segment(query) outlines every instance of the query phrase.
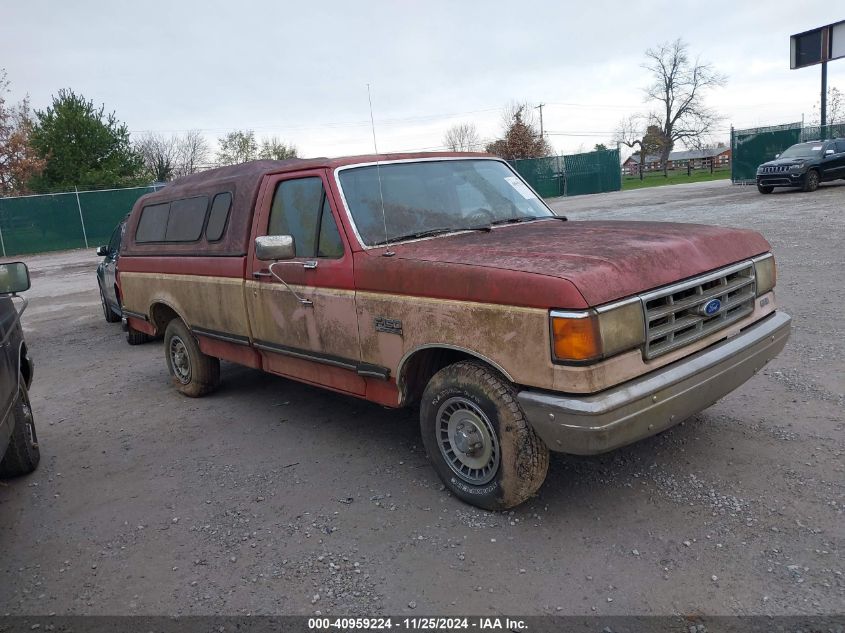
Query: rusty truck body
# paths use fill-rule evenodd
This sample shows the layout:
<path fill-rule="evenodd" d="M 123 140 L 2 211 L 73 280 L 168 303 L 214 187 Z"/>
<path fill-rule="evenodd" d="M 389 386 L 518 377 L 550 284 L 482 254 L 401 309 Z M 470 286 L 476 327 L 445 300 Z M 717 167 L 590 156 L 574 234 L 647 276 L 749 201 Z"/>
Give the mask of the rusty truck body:
<path fill-rule="evenodd" d="M 506 162 L 486 155 L 432 153 L 258 162 L 216 169 L 183 178 L 139 200 L 128 219 L 119 275 L 126 326 L 151 336 L 164 336 L 166 362 L 177 388 L 191 397 L 209 393 L 220 381 L 219 358 L 394 408 L 419 404 L 423 441 L 435 469 L 454 495 L 484 508 L 512 507 L 535 493 L 545 478 L 549 450 L 581 454 L 601 453 L 655 434 L 704 409 L 746 381 L 785 346 L 791 318 L 775 307 L 776 270 L 769 243 L 755 231 L 700 225 L 647 222 L 571 221 L 554 214 Z"/>

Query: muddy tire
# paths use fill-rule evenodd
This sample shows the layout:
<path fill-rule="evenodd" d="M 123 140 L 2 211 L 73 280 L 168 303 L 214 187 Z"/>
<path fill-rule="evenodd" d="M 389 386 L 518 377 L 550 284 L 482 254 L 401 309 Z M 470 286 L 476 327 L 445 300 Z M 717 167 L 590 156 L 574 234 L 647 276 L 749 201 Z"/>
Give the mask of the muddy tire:
<path fill-rule="evenodd" d="M 219 359 L 206 355 L 201 351 L 195 338 L 181 320 L 177 318 L 170 321 L 165 329 L 164 346 L 168 370 L 177 389 L 186 396 L 193 397 L 199 397 L 207 394 L 216 389 L 220 381 L 220 368 Z"/>
<path fill-rule="evenodd" d="M 13 422 L 14 426 L 8 447 L 0 462 L 0 477 L 4 478 L 28 474 L 35 470 L 40 460 L 40 454 L 33 416 L 24 377 L 20 375 L 17 401 L 12 410 Z"/>
<path fill-rule="evenodd" d="M 105 298 L 104 293 L 102 287 L 98 284 L 100 296 L 101 304 L 105 319 L 107 323 L 115 323 L 120 321 L 121 317 L 115 314 L 109 306 Z"/>
<path fill-rule="evenodd" d="M 422 396 L 420 422 L 423 442 L 435 471 L 450 491 L 465 502 L 489 510 L 502 510 L 519 505 L 535 494 L 547 475 L 549 456 L 548 449 L 527 422 L 517 400 L 515 387 L 489 366 L 475 361 L 461 361 L 439 371 L 429 382 Z"/>
<path fill-rule="evenodd" d="M 135 329 L 131 326 L 127 324 L 126 335 L 126 340 L 129 345 L 140 345 L 148 342 L 152 338 L 147 334 Z"/>
<path fill-rule="evenodd" d="M 802 189 L 806 192 L 812 192 L 817 190 L 819 185 L 819 173 L 815 170 L 811 169 L 805 176 Z"/>
<path fill-rule="evenodd" d="M 761 185 L 758 184 L 757 187 L 759 193 L 764 194 L 770 194 L 773 192 L 774 188 L 773 186 L 769 186 Z"/>

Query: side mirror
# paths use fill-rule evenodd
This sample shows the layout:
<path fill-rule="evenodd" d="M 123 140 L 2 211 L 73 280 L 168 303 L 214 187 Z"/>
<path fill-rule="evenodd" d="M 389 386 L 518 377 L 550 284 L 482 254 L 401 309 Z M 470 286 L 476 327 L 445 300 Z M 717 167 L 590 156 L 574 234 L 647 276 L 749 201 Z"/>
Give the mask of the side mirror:
<path fill-rule="evenodd" d="M 288 235 L 258 236 L 255 241 L 255 250 L 257 259 L 264 261 L 273 261 L 293 259 L 296 255 L 295 242 L 293 236 Z"/>
<path fill-rule="evenodd" d="M 780 157 L 780 153 L 778 153 L 774 155 L 775 160 L 776 159 Z"/>
<path fill-rule="evenodd" d="M 29 290 L 31 283 L 28 269 L 25 263 L 19 262 L 0 264 L 0 294 L 12 294 Z"/>
<path fill-rule="evenodd" d="M 828 149 L 824 151 L 825 156 L 832 155 L 836 152 L 832 149 Z"/>
<path fill-rule="evenodd" d="M 103 257 L 108 255 L 109 253 L 108 246 L 98 246 L 96 252 L 97 256 Z"/>

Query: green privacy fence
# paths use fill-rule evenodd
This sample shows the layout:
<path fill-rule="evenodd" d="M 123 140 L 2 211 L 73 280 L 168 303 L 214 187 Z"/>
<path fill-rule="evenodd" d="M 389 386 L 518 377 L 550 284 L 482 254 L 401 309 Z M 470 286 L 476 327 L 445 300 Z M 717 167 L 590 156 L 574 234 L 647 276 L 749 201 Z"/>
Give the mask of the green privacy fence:
<path fill-rule="evenodd" d="M 15 255 L 90 247 L 107 243 L 115 226 L 131 209 L 137 199 L 144 194 L 154 191 L 156 186 L 75 192 L 0 198 L 0 248 L 4 257 Z"/>
<path fill-rule="evenodd" d="M 616 191 L 621 190 L 621 179 L 620 156 L 618 150 L 605 150 L 570 155 L 509 161 L 515 170 L 544 198 Z"/>
<path fill-rule="evenodd" d="M 791 123 L 782 125 L 741 130 L 732 130 L 731 137 L 732 160 L 731 165 L 731 178 L 734 183 L 756 182 L 756 168 L 761 164 L 771 160 L 790 146 L 803 141 L 840 137 L 845 136 L 845 124 L 836 124 L 823 127 L 817 126 L 804 126 L 800 123 Z"/>

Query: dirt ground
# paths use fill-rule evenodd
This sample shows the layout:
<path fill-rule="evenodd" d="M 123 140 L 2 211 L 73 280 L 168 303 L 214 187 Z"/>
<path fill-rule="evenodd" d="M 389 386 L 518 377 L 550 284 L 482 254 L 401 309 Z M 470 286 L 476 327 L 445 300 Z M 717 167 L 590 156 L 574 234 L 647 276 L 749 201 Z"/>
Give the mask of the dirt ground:
<path fill-rule="evenodd" d="M 161 342 L 128 347 L 119 326 L 105 323 L 97 300 L 94 250 L 26 258 L 34 278 L 23 326 L 36 366 L 32 397 L 42 451 L 41 467 L 30 477 L 0 482 L 0 614 L 479 614 L 841 614 L 845 603 L 843 540 L 845 420 L 845 248 L 845 186 L 824 186 L 816 193 L 779 192 L 765 197 L 752 188 L 715 182 L 555 200 L 552 206 L 572 219 L 602 218 L 713 223 L 759 229 L 773 245 L 779 264 L 778 302 L 794 317 L 794 333 L 784 352 L 747 384 L 697 417 L 661 435 L 607 455 L 588 458 L 554 455 L 541 496 L 506 514 L 487 513 L 461 503 L 442 489 L 422 450 L 415 411 L 393 411 L 233 365 L 223 365 L 223 387 L 211 397 L 191 401 L 170 387 Z"/>

